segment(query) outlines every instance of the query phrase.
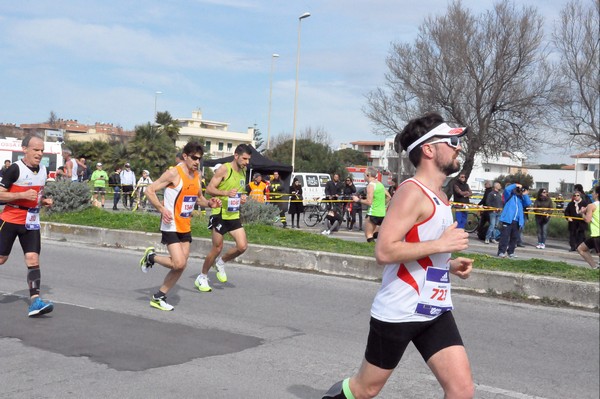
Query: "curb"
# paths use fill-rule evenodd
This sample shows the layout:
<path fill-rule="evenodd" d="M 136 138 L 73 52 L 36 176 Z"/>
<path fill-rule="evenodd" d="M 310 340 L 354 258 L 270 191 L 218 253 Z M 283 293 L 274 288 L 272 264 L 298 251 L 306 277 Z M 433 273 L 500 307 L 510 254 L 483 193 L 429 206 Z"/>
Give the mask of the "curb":
<path fill-rule="evenodd" d="M 598 309 L 600 290 L 599 283 L 578 282 L 549 277 L 482 270 L 474 270 L 468 280 L 455 279 L 452 281 L 454 289 L 481 293 L 492 292 L 497 294 L 512 293 L 531 299 L 548 299 L 565 302 L 569 305 L 591 309 Z M 281 256 L 282 248 L 252 244 L 245 253 L 235 260 L 239 263 L 255 266 L 280 268 L 362 279 L 372 281 L 381 281 L 382 266 L 376 265 L 375 258 L 287 248 L 284 250 L 293 256 Z M 161 252 L 166 252 L 166 247 L 160 243 L 161 234 L 122 230 L 110 230 L 105 228 L 41 222 L 41 234 L 43 238 L 48 239 L 101 246 L 135 249 L 143 249 L 151 245 Z M 189 252 L 199 254 L 207 253 L 211 247 L 211 240 L 204 238 L 194 238 Z M 225 247 L 231 247 L 232 243 L 225 241 Z M 194 256 L 203 258 L 202 254 Z"/>

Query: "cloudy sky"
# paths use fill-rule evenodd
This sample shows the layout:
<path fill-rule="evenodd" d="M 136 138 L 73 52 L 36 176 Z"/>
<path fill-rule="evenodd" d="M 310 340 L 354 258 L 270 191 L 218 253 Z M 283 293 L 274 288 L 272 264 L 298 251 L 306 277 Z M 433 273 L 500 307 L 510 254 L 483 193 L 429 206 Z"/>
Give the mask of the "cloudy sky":
<path fill-rule="evenodd" d="M 175 117 L 190 117 L 193 110 L 201 108 L 205 119 L 230 123 L 230 130 L 241 131 L 256 124 L 266 141 L 268 122 L 269 86 L 272 77 L 271 137 L 292 131 L 298 31 L 298 16 L 310 11 L 311 17 L 302 20 L 300 72 L 297 123 L 298 133 L 309 127 L 325 129 L 331 137 L 333 145 L 359 140 L 380 140 L 372 133 L 373 127 L 363 113 L 366 94 L 384 83 L 385 61 L 392 42 L 412 42 L 425 16 L 442 14 L 449 4 L 444 0 L 366 0 L 362 1 L 340 0 L 188 0 L 100 1 L 38 0 L 34 1 L 5 1 L 0 3 L 0 123 L 33 123 L 46 121 L 53 110 L 62 119 L 76 119 L 83 123 L 106 122 L 131 129 L 152 119 L 156 100 L 158 111 L 168 111 Z M 535 6 L 546 19 L 548 32 L 566 0 L 519 0 L 518 4 Z M 493 0 L 464 0 L 463 4 L 478 13 L 491 8 Z M 280 56 L 273 61 L 273 52 Z"/>

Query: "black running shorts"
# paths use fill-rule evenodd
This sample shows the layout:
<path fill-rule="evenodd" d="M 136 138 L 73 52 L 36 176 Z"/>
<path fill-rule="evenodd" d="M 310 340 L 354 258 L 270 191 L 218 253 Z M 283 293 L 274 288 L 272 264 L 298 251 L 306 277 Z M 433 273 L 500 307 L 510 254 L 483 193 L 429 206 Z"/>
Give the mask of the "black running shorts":
<path fill-rule="evenodd" d="M 397 366 L 411 340 L 426 362 L 432 355 L 448 347 L 457 345 L 464 346 L 452 313 L 449 311 L 430 321 L 420 322 L 390 323 L 371 318 L 370 327 L 365 357 L 368 362 L 383 369 L 391 370 Z"/>
<path fill-rule="evenodd" d="M 41 237 L 40 230 L 27 230 L 24 225 L 9 223 L 0 219 L 0 256 L 8 256 L 11 252 L 15 240 L 18 236 L 24 254 L 27 253 L 35 253 L 40 254 L 41 250 Z"/>
<path fill-rule="evenodd" d="M 584 243 L 588 248 L 590 250 L 595 250 L 597 254 L 600 254 L 600 237 L 590 237 L 584 241 Z"/>
<path fill-rule="evenodd" d="M 167 245 L 176 243 L 187 242 L 192 242 L 192 237 L 191 232 L 184 233 L 172 232 L 168 232 L 162 231 L 162 237 L 161 242 L 163 245 Z"/>
<path fill-rule="evenodd" d="M 384 219 L 384 217 L 383 217 L 368 215 L 367 217 L 371 223 L 376 224 L 374 225 L 380 226 L 382 223 Z"/>
<path fill-rule="evenodd" d="M 229 232 L 236 230 L 243 227 L 240 219 L 236 219 L 230 220 L 222 219 L 220 214 L 215 215 L 211 215 L 209 219 L 208 228 L 209 229 L 213 230 L 222 235 L 224 235 Z"/>

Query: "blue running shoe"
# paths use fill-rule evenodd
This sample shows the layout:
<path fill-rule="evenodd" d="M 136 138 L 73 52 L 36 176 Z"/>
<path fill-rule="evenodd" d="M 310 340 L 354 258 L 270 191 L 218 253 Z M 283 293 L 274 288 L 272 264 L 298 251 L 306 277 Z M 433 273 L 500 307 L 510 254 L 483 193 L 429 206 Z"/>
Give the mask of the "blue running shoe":
<path fill-rule="evenodd" d="M 30 305 L 28 315 L 29 317 L 36 316 L 52 312 L 54 306 L 52 302 L 48 301 L 43 301 L 40 297 L 36 297 Z"/>

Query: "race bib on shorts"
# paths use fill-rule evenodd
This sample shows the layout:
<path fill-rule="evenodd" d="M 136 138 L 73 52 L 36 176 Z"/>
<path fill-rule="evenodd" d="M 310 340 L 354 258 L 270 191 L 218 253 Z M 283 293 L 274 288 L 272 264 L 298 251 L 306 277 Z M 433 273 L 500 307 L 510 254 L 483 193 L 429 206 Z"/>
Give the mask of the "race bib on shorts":
<path fill-rule="evenodd" d="M 40 230 L 40 220 L 39 216 L 40 208 L 29 208 L 26 217 L 26 221 L 25 226 L 27 230 Z"/>
<path fill-rule="evenodd" d="M 425 283 L 419 297 L 419 301 L 415 310 L 415 313 L 427 316 L 436 316 L 453 309 L 450 293 L 450 272 L 446 269 L 432 267 L 428 267 L 426 272 Z"/>
<path fill-rule="evenodd" d="M 179 215 L 184 218 L 190 218 L 195 205 L 197 200 L 197 196 L 184 196 L 183 200 L 181 204 L 180 214 Z"/>

